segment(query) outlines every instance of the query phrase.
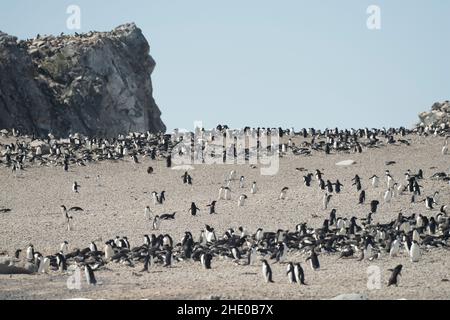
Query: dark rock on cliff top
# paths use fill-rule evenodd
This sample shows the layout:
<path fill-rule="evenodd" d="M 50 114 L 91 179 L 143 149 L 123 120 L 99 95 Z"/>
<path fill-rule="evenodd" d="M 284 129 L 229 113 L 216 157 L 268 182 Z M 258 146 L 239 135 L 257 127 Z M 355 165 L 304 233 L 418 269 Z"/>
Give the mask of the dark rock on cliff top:
<path fill-rule="evenodd" d="M 127 24 L 118 27 L 110 32 L 93 32 L 72 36 L 39 36 L 33 40 L 19 41 L 14 37 L 0 32 L 0 128 L 16 128 L 24 132 L 44 135 L 51 133 L 62 136 L 77 132 L 89 135 L 114 136 L 130 131 L 165 132 L 166 128 L 160 117 L 161 113 L 152 96 L 152 84 L 150 76 L 154 69 L 155 62 L 149 54 L 149 45 L 139 28 L 132 24 Z"/>

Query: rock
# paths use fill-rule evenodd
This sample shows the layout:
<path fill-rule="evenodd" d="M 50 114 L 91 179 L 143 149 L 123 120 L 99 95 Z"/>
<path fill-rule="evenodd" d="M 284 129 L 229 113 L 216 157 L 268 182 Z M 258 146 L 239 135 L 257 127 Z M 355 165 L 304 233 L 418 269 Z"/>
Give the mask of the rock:
<path fill-rule="evenodd" d="M 349 294 L 342 294 L 330 299 L 331 300 L 369 300 L 367 296 L 368 295 L 362 294 L 353 293 Z"/>
<path fill-rule="evenodd" d="M 420 127 L 441 128 L 439 129 L 450 131 L 450 101 L 446 101 L 441 103 L 437 102 L 431 107 L 431 111 L 427 112 L 421 112 L 418 116 L 421 122 L 415 126 Z"/>
<path fill-rule="evenodd" d="M 346 160 L 336 163 L 337 166 L 350 166 L 356 164 L 356 161 L 352 160 Z"/>
<path fill-rule="evenodd" d="M 18 42 L 16 38 L 0 32 L 0 128 L 18 128 L 21 132 L 45 136 L 50 132 L 58 136 L 67 136 L 72 133 L 77 132 L 90 136 L 94 135 L 115 136 L 120 133 L 132 131 L 147 132 L 165 132 L 166 128 L 160 117 L 161 113 L 153 98 L 151 75 L 155 67 L 155 62 L 149 54 L 149 44 L 138 27 L 133 23 L 120 26 L 110 32 L 93 32 L 76 36 L 46 37 Z"/>

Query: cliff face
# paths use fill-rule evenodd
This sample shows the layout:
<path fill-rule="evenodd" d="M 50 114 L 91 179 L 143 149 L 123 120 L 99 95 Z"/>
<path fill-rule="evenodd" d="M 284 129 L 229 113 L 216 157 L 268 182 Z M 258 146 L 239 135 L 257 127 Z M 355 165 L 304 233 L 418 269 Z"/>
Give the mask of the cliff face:
<path fill-rule="evenodd" d="M 62 136 L 77 132 L 90 135 L 112 136 L 130 131 L 138 131 L 165 132 L 166 128 L 160 118 L 161 113 L 152 96 L 152 84 L 150 76 L 155 66 L 155 62 L 149 54 L 149 45 L 139 28 L 132 24 L 120 26 L 110 32 L 91 32 L 86 34 L 71 36 L 49 36 L 23 41 L 0 32 L 0 128 L 16 128 L 24 132 L 44 135 L 50 132 Z"/>

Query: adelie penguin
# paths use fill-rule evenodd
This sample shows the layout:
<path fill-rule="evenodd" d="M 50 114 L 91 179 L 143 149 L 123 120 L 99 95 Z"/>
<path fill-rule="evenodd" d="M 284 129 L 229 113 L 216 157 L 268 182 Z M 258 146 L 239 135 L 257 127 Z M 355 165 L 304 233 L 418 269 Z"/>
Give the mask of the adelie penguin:
<path fill-rule="evenodd" d="M 306 260 L 306 261 L 310 260 L 310 263 L 312 270 L 316 271 L 320 270 L 320 265 L 317 253 L 316 253 L 314 249 L 315 248 L 311 249 L 310 255 Z"/>
<path fill-rule="evenodd" d="M 85 266 L 85 274 L 86 280 L 89 285 L 96 285 L 97 283 L 97 281 L 95 277 L 94 272 L 91 267 L 87 264 Z"/>
<path fill-rule="evenodd" d="M 378 200 L 374 200 L 370 202 L 371 211 L 372 213 L 376 213 L 377 212 L 378 204 L 379 206 L 379 202 Z"/>
<path fill-rule="evenodd" d="M 296 263 L 294 267 L 294 272 L 296 280 L 297 283 L 302 285 L 306 285 L 305 280 L 304 271 L 300 264 L 301 263 Z"/>
<path fill-rule="evenodd" d="M 243 194 L 239 197 L 238 202 L 238 207 L 240 207 L 244 206 L 245 202 L 245 201 L 248 197 L 244 194 Z"/>
<path fill-rule="evenodd" d="M 377 188 L 379 184 L 379 177 L 375 175 L 374 175 L 369 179 L 373 182 L 372 183 L 373 188 Z"/>
<path fill-rule="evenodd" d="M 205 253 L 201 255 L 201 263 L 204 268 L 208 270 L 208 269 L 212 269 L 211 268 L 212 255 L 209 253 Z"/>
<path fill-rule="evenodd" d="M 200 211 L 200 210 L 193 201 L 191 204 L 190 210 L 189 208 L 188 212 L 190 212 L 192 216 L 196 216 L 198 211 Z"/>
<path fill-rule="evenodd" d="M 79 193 L 80 184 L 79 186 L 78 183 L 75 181 L 72 186 L 72 191 L 75 193 Z"/>
<path fill-rule="evenodd" d="M 285 200 L 287 196 L 287 192 L 289 189 L 288 187 L 284 187 L 281 191 L 279 198 L 281 200 Z"/>
<path fill-rule="evenodd" d="M 297 282 L 294 269 L 294 264 L 291 262 L 290 262 L 287 267 L 287 273 L 289 283 L 295 283 Z"/>
<path fill-rule="evenodd" d="M 257 189 L 256 182 L 253 182 L 251 189 L 251 194 L 255 194 L 257 193 Z"/>
<path fill-rule="evenodd" d="M 402 267 L 404 267 L 401 265 L 399 265 L 392 269 L 387 270 L 392 272 L 392 273 L 389 279 L 388 283 L 388 287 L 392 285 L 398 286 L 399 282 L 399 281 L 398 277 L 401 276 Z"/>
<path fill-rule="evenodd" d="M 266 260 L 264 258 L 262 261 L 262 271 L 263 277 L 266 283 L 272 283 L 274 282 L 272 278 L 272 270 L 270 266 Z"/>
<path fill-rule="evenodd" d="M 206 206 L 209 207 L 209 213 L 212 214 L 217 214 L 215 210 L 215 206 L 217 202 L 218 201 L 213 201 L 208 205 Z"/>
<path fill-rule="evenodd" d="M 366 197 L 366 193 L 365 190 L 362 190 L 359 196 L 359 202 L 357 203 L 362 204 L 366 203 L 365 202 Z"/>

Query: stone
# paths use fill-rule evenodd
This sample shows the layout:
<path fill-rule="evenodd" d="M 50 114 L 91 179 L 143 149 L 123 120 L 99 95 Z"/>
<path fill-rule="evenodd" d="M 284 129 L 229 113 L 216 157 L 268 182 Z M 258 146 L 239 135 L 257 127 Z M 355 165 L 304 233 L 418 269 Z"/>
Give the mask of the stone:
<path fill-rule="evenodd" d="M 346 160 L 336 163 L 337 166 L 350 166 L 356 164 L 356 161 L 352 160 Z"/>
<path fill-rule="evenodd" d="M 342 294 L 330 299 L 331 300 L 369 300 L 367 296 L 368 295 L 363 294 L 353 293 L 349 294 Z"/>
<path fill-rule="evenodd" d="M 161 113 L 153 97 L 151 76 L 156 64 L 150 54 L 150 47 L 142 32 L 135 23 L 121 25 L 110 32 L 93 32 L 76 36 L 44 37 L 18 42 L 16 37 L 10 36 L 0 31 L 0 129 L 17 128 L 23 133 L 44 137 L 49 133 L 61 137 L 77 132 L 90 136 L 97 135 L 112 137 L 131 131 L 147 132 L 165 132 L 166 128 L 161 119 Z"/>

